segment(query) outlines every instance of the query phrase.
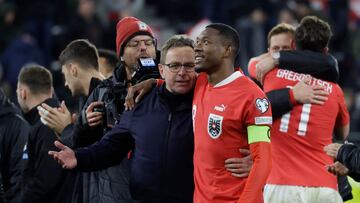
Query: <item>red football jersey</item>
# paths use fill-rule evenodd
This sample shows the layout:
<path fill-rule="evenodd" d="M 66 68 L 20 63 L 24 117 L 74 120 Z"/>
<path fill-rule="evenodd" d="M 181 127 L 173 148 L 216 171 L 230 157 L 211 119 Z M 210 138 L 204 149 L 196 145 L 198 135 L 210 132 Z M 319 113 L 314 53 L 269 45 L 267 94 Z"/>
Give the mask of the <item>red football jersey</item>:
<path fill-rule="evenodd" d="M 268 179 L 267 183 L 271 184 L 322 187 L 329 187 L 337 190 L 337 182 L 336 177 L 327 171 L 325 166 L 329 164 L 333 163 L 333 159 L 327 155 L 323 150 L 324 146 L 332 143 L 333 128 L 343 126 L 349 123 L 349 114 L 345 102 L 343 93 L 341 89 L 337 84 L 314 78 L 309 75 L 297 73 L 289 70 L 275 68 L 268 73 L 264 79 L 264 91 L 268 92 L 272 90 L 288 87 L 290 88 L 306 77 L 311 77 L 310 85 L 321 85 L 329 93 L 328 98 L 324 105 L 307 104 L 301 105 L 295 105 L 291 111 L 285 114 L 280 118 L 274 121 L 272 129 L 272 147 L 273 167 Z M 257 61 L 251 61 L 248 68 L 251 76 L 255 78 L 256 65 Z"/>
<path fill-rule="evenodd" d="M 194 196 L 194 203 L 211 202 L 211 203 L 222 202 L 237 202 L 243 193 L 244 188 L 248 188 L 246 192 L 252 196 L 262 199 L 262 188 L 270 171 L 269 165 L 262 168 L 258 165 L 257 176 L 253 175 L 251 181 L 251 175 L 247 178 L 237 178 L 233 176 L 225 168 L 225 160 L 232 157 L 238 157 L 242 156 L 239 152 L 239 148 L 249 148 L 247 127 L 254 125 L 263 125 L 270 126 L 272 122 L 271 107 L 265 95 L 260 88 L 248 78 L 238 71 L 236 72 L 223 81 L 218 84 L 213 86 L 208 83 L 207 75 L 203 73 L 198 76 L 195 88 L 193 103 L 193 121 L 195 141 L 194 158 L 195 191 Z M 246 187 L 248 181 L 260 182 L 259 186 L 251 187 Z M 270 152 L 262 157 L 270 160 Z M 270 142 L 256 142 L 258 143 L 267 144 L 270 151 Z"/>

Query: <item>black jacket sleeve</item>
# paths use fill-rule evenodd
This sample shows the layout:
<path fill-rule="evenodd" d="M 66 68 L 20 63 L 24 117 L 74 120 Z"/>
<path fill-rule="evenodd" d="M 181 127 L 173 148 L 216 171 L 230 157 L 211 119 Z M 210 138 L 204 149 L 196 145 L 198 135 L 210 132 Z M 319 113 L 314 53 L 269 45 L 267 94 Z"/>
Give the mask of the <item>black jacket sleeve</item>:
<path fill-rule="evenodd" d="M 63 132 L 62 132 L 60 137 L 61 139 L 60 141 L 67 146 L 71 148 L 75 147 L 74 146 L 74 140 L 73 136 L 74 124 L 70 123 L 72 124 L 70 124 L 64 128 Z"/>
<path fill-rule="evenodd" d="M 337 160 L 344 165 L 349 169 L 349 176 L 353 178 L 356 181 L 360 181 L 360 148 L 355 145 L 345 144 L 338 150 Z"/>
<path fill-rule="evenodd" d="M 330 54 L 326 54 L 305 50 L 297 51 L 280 51 L 279 66 L 280 68 L 285 69 L 291 70 L 296 72 L 309 74 L 317 78 L 332 82 L 337 82 L 339 78 L 339 72 L 337 60 Z"/>
<path fill-rule="evenodd" d="M 77 159 L 77 169 L 80 171 L 91 171 L 103 169 L 108 167 L 119 163 L 127 154 L 130 150 L 134 148 L 134 140 L 130 134 L 129 128 L 130 124 L 132 111 L 124 113 L 120 122 L 120 123 L 115 125 L 114 128 L 104 135 L 104 137 L 98 142 L 86 148 L 80 148 L 75 151 L 75 155 Z"/>
<path fill-rule="evenodd" d="M 303 51 L 280 51 L 279 67 L 285 69 L 291 70 L 296 72 L 309 74 L 317 78 L 337 83 L 339 77 L 339 73 L 337 60 L 330 54 L 324 54 L 305 50 Z M 285 88 L 284 89 L 276 90 L 267 93 L 267 97 L 268 97 L 272 105 L 273 118 L 275 119 L 279 118 L 282 114 L 286 113 L 291 110 L 293 106 L 290 101 L 289 93 L 289 89 Z"/>
<path fill-rule="evenodd" d="M 274 90 L 266 93 L 266 95 L 268 98 L 271 104 L 272 111 L 272 115 L 274 120 L 280 117 L 284 114 L 290 111 L 292 108 L 293 107 L 290 101 L 289 94 L 290 89 L 288 88 L 284 88 L 282 89 Z"/>
<path fill-rule="evenodd" d="M 20 115 L 14 114 L 7 117 L 8 120 L 5 132 L 4 133 L 4 145 L 2 145 L 0 151 L 4 150 L 6 151 L 2 154 L 4 162 L 2 167 L 4 167 L 3 185 L 5 189 L 6 193 L 5 193 L 7 201 L 15 201 L 18 197 L 21 187 L 21 173 L 24 166 L 24 162 L 22 158 L 23 152 L 24 147 L 30 132 L 30 126 Z"/>

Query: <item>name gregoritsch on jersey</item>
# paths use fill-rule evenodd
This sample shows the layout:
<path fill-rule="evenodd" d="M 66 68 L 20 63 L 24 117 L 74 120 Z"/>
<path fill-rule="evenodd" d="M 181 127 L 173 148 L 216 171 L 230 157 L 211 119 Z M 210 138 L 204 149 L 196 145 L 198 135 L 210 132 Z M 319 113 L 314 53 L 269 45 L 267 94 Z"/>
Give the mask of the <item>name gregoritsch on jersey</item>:
<path fill-rule="evenodd" d="M 333 85 L 328 82 L 318 79 L 312 77 L 308 74 L 299 73 L 288 70 L 280 69 L 278 69 L 276 75 L 277 78 L 280 78 L 292 81 L 301 81 L 306 78 L 311 78 L 311 81 L 307 84 L 312 86 L 317 85 L 319 85 L 325 88 L 323 90 L 330 94 L 332 91 Z"/>

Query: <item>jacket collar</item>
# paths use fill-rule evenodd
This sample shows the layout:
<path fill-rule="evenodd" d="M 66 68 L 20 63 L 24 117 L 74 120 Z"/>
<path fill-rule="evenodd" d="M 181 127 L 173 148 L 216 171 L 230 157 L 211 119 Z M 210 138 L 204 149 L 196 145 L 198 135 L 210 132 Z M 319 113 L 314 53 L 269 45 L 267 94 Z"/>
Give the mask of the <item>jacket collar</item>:
<path fill-rule="evenodd" d="M 164 83 L 163 85 L 158 88 L 157 94 L 159 95 L 160 99 L 160 101 L 166 103 L 172 111 L 181 111 L 186 109 L 190 109 L 192 108 L 193 90 L 188 93 L 184 95 L 175 95 L 170 92 L 166 89 L 166 84 Z"/>
<path fill-rule="evenodd" d="M 34 125 L 40 118 L 40 117 L 38 113 L 37 106 L 41 105 L 39 104 L 45 103 L 52 107 L 59 107 L 60 105 L 58 99 L 53 98 L 49 98 L 37 105 L 28 112 L 24 114 L 25 119 L 32 125 Z"/>
<path fill-rule="evenodd" d="M 88 96 L 89 95 L 90 95 L 93 90 L 101 83 L 101 80 L 97 78 L 92 77 L 90 81 L 89 92 Z"/>

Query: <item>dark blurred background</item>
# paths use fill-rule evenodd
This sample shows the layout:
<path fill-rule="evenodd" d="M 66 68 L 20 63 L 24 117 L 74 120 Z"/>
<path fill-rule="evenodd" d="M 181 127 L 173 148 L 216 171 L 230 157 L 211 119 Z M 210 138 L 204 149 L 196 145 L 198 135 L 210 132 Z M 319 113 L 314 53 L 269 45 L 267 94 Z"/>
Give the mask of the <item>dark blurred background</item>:
<path fill-rule="evenodd" d="M 131 15 L 139 18 L 150 25 L 156 33 L 159 48 L 165 40 L 173 34 L 186 33 L 192 36 L 196 36 L 205 24 L 212 22 L 220 22 L 228 24 L 234 27 L 239 31 L 241 39 L 239 65 L 245 68 L 250 58 L 265 52 L 267 47 L 266 36 L 271 27 L 280 22 L 285 22 L 295 25 L 306 15 L 316 15 L 329 22 L 334 35 L 330 45 L 330 52 L 338 59 L 340 71 L 340 85 L 344 90 L 351 117 L 351 126 L 352 136 L 357 137 L 360 131 L 360 9 L 360 0 L 226 0 L 50 0 L 0 0 L 0 84 L 11 99 L 16 100 L 15 92 L 18 72 L 23 65 L 30 63 L 38 63 L 50 69 L 54 77 L 54 87 L 58 97 L 67 100 L 71 103 L 69 91 L 64 88 L 60 65 L 57 60 L 60 53 L 70 41 L 80 38 L 85 38 L 100 48 L 106 48 L 115 50 L 115 29 L 117 21 L 123 17 Z"/>

